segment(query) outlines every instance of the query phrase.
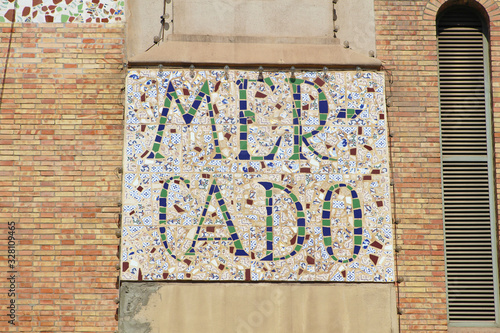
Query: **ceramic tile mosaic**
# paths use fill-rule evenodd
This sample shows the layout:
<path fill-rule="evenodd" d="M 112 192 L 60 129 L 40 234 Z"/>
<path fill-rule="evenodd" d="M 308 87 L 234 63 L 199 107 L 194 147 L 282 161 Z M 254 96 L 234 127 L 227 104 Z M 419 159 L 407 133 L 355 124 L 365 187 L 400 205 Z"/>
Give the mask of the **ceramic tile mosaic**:
<path fill-rule="evenodd" d="M 124 163 L 122 238 L 121 252 L 122 260 L 121 279 L 126 280 L 352 281 L 394 281 L 394 270 L 390 208 L 390 184 L 383 74 L 375 72 L 303 72 L 292 78 L 286 72 L 265 72 L 239 71 L 131 70 L 127 76 Z"/>
<path fill-rule="evenodd" d="M 97 23 L 104 23 L 121 21 L 124 16 L 124 0 L 16 0 L 5 0 L 0 2 L 0 22 L 30 22 L 40 23 L 47 22 L 55 22 L 64 23 L 68 22 L 81 23 L 86 23 L 90 22 Z"/>

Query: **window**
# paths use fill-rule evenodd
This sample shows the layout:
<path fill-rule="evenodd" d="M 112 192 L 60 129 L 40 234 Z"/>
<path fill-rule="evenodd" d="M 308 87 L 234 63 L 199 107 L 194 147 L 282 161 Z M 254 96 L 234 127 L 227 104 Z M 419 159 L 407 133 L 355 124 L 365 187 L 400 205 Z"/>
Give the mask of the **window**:
<path fill-rule="evenodd" d="M 480 13 L 474 7 L 456 5 L 446 8 L 438 15 L 437 24 L 440 102 L 441 140 L 443 202 L 448 308 L 448 318 L 451 326 L 493 326 L 498 324 L 498 292 L 497 257 L 495 230 L 496 221 L 494 191 L 494 163 L 493 159 L 489 70 L 488 28 Z"/>

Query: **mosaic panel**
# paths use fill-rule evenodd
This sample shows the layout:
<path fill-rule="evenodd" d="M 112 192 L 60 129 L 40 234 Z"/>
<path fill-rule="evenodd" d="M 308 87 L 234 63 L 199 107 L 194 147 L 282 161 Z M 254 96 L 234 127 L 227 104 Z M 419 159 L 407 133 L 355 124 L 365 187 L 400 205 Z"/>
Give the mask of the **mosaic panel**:
<path fill-rule="evenodd" d="M 352 281 L 394 281 L 394 271 L 390 209 L 390 184 L 385 113 L 384 76 L 377 72 L 303 72 L 291 77 L 290 73 L 239 71 L 131 70 L 127 76 L 124 164 L 121 279 L 126 280 Z"/>
<path fill-rule="evenodd" d="M 37 23 L 50 22 L 67 23 L 65 22 L 84 23 L 104 23 L 121 21 L 124 16 L 124 0 L 16 0 L 0 1 L 0 22 L 32 22 Z"/>

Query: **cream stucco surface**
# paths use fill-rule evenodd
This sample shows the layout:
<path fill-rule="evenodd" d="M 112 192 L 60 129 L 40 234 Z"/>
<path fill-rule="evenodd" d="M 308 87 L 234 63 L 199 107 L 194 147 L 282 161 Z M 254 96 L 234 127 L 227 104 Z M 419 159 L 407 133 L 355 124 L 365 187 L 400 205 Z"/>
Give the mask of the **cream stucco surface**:
<path fill-rule="evenodd" d="M 227 35 L 246 36 L 253 36 L 326 37 L 330 36 L 333 29 L 332 10 L 332 0 L 319 0 L 305 2 L 301 0 L 217 0 L 210 1 L 202 0 L 185 0 L 174 2 L 174 14 L 175 18 L 174 33 L 179 34 Z"/>
<path fill-rule="evenodd" d="M 150 283 L 135 284 L 129 283 L 121 288 L 127 288 L 127 292 L 122 292 L 120 332 L 149 332 L 154 333 L 167 332 L 172 333 L 189 332 L 220 333 L 224 332 L 239 333 L 321 332 L 350 333 L 355 332 L 388 333 L 397 332 L 397 320 L 395 290 L 392 284 L 375 285 L 371 284 L 276 284 L 270 283 L 248 284 L 218 284 L 204 283 L 186 284 L 172 283 L 164 284 Z"/>

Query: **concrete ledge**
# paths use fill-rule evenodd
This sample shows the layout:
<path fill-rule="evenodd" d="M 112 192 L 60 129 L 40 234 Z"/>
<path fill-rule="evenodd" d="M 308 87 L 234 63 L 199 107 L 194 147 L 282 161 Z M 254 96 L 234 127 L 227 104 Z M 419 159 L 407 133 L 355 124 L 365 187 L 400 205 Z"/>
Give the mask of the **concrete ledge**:
<path fill-rule="evenodd" d="M 246 38 L 242 41 L 235 37 L 222 37 L 205 40 L 201 37 L 193 37 L 189 40 L 178 40 L 174 37 L 129 60 L 129 66 L 152 66 L 160 64 L 185 66 L 189 64 L 211 66 L 250 66 L 289 67 L 322 68 L 326 66 L 330 68 L 354 68 L 358 66 L 364 69 L 379 69 L 382 64 L 380 60 L 356 52 L 339 45 L 334 39 L 314 41 L 316 43 L 306 43 L 303 39 L 296 40 L 292 43 L 287 43 L 286 39 L 284 43 L 274 43 L 265 39 L 256 43 L 256 39 Z"/>

